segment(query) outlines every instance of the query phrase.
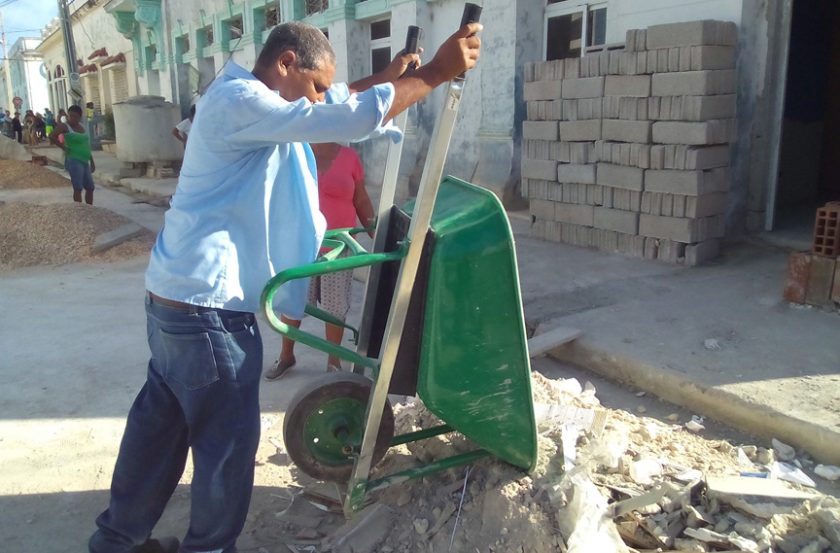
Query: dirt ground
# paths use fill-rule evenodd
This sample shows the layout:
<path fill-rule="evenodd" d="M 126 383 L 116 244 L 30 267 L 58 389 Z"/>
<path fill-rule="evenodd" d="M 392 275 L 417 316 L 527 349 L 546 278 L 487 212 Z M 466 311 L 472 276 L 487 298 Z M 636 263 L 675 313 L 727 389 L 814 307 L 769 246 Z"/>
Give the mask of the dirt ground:
<path fill-rule="evenodd" d="M 299 348 L 299 366 L 281 381 L 262 384 L 262 438 L 257 455 L 256 480 L 250 514 L 238 546 L 242 553 L 334 552 L 590 552 L 627 551 L 622 539 L 638 548 L 701 551 L 782 551 L 786 553 L 840 552 L 837 503 L 822 493 L 836 494 L 836 486 L 814 475 L 815 464 L 805 452 L 755 447 L 749 439 L 729 433 L 718 435 L 706 421 L 690 424 L 691 416 L 645 395 L 566 378 L 567 369 L 543 358 L 534 363 L 539 371 L 532 380 L 540 440 L 538 462 L 532 475 L 490 459 L 393 487 L 374 495 L 371 511 L 347 524 L 326 497 L 341 491 L 318 483 L 290 463 L 282 438 L 283 413 L 297 388 L 323 371 L 323 355 Z M 0 320 L 0 376 L 6 384 L 0 388 L 0 532 L 4 539 L 2 550 L 12 553 L 83 551 L 95 517 L 107 504 L 110 476 L 127 410 L 143 379 L 147 353 L 142 308 L 143 274 L 149 243 L 141 241 L 111 261 L 91 256 L 65 257 L 58 251 L 44 253 L 38 243 L 62 235 L 50 233 L 59 225 L 89 236 L 124 222 L 114 214 L 85 206 L 5 204 L 0 219 L 45 233 L 16 254 L 16 259 L 39 259 L 38 265 L 19 262 L 0 276 L 0 309 L 8 315 Z M 790 491 L 809 497 L 778 516 L 761 519 L 712 497 L 702 483 L 710 476 L 769 472 L 781 458 L 814 479 L 817 488 L 782 482 Z M 378 468 L 379 473 L 403 469 L 418 462 L 475 446 L 457 435 L 393 449 Z M 189 520 L 190 462 L 155 535 L 183 535 Z M 395 407 L 398 431 L 405 432 L 434 423 L 419 401 L 409 400 Z M 660 498 L 615 517 L 605 515 L 606 506 L 657 491 L 665 490 Z M 267 368 L 280 341 L 262 321 Z M 698 543 L 690 530 L 715 532 L 712 542 Z M 355 283 L 352 312 L 358 313 L 362 287 Z M 603 405 L 620 396 L 630 409 Z M 315 333 L 322 330 L 308 320 L 303 327 Z"/>

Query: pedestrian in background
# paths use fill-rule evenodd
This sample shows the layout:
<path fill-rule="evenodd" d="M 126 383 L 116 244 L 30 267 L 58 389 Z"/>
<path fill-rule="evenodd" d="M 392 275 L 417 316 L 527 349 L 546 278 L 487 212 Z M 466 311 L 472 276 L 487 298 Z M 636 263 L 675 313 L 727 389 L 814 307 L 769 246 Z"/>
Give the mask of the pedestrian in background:
<path fill-rule="evenodd" d="M 195 104 L 190 107 L 189 116 L 183 120 L 172 129 L 172 135 L 186 146 L 188 138 L 196 112 L 196 107 Z"/>
<path fill-rule="evenodd" d="M 73 191 L 73 198 L 75 202 L 81 202 L 83 189 L 85 203 L 92 205 L 95 186 L 92 175 L 95 170 L 95 163 L 93 159 L 89 134 L 82 122 L 82 109 L 77 105 L 73 105 L 68 109 L 67 124 L 59 123 L 50 137 L 50 141 L 65 152 L 65 169 L 69 172 Z M 64 136 L 63 142 L 58 140 Z"/>
<path fill-rule="evenodd" d="M 20 117 L 20 113 L 16 111 L 12 120 L 12 125 L 14 137 L 19 143 L 23 143 L 23 126 Z"/>
<path fill-rule="evenodd" d="M 327 230 L 355 227 L 358 219 L 362 226 L 371 229 L 374 223 L 374 210 L 364 183 L 364 172 L 361 161 L 355 150 L 335 143 L 310 144 L 316 161 L 318 176 L 318 193 L 320 210 L 327 222 Z M 343 322 L 350 308 L 353 271 L 349 270 L 312 277 L 310 281 L 308 300 L 311 305 L 320 305 L 324 310 Z M 280 356 L 265 374 L 266 380 L 277 380 L 295 364 L 294 341 L 284 335 Z M 335 344 L 340 344 L 344 333 L 344 327 L 325 322 L 326 339 Z M 327 363 L 327 371 L 332 372 L 341 370 L 340 358 L 330 354 Z M 281 316 L 283 322 L 299 329 L 301 321 Z"/>

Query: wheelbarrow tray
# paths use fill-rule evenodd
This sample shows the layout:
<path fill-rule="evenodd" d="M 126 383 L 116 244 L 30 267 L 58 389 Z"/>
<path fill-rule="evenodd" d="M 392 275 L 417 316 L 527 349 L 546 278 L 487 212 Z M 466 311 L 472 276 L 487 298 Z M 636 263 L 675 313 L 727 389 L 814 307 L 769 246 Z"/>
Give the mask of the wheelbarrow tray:
<path fill-rule="evenodd" d="M 497 197 L 487 190 L 447 175 L 441 183 L 431 222 L 434 244 L 429 266 L 416 392 L 427 408 L 447 424 L 492 454 L 511 464 L 527 470 L 534 469 L 537 453 L 536 429 L 531 390 L 531 372 L 513 236 L 506 213 Z M 411 214 L 414 205 L 408 203 L 404 209 Z"/>

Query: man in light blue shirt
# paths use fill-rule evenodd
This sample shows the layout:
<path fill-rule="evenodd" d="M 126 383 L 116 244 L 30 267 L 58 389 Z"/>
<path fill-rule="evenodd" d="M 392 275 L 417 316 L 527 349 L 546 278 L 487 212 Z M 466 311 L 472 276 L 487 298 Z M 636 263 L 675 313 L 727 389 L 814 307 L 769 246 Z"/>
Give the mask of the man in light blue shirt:
<path fill-rule="evenodd" d="M 92 553 L 234 552 L 236 539 L 243 529 L 253 486 L 254 460 L 260 432 L 258 390 L 262 366 L 262 343 L 254 316 L 264 284 L 279 271 L 315 260 L 326 225 L 319 211 L 315 161 L 307 142 L 353 141 L 390 131 L 382 125 L 440 85 L 474 66 L 479 55 L 478 23 L 465 26 L 444 42 L 431 62 L 400 79 L 410 63 L 419 61 L 416 55 L 400 55 L 382 72 L 347 86 L 332 86 L 336 59 L 327 39 L 317 28 L 293 21 L 279 26 L 271 32 L 252 72 L 230 63 L 198 104 L 176 192 L 152 252 L 146 276 L 147 333 L 152 354 L 145 384 L 130 410 L 113 477 L 109 507 L 99 517 L 88 547 Z M 190 527 L 182 542 L 148 538 L 183 473 L 188 449 L 192 448 L 194 468 Z M 302 317 L 307 283 L 297 280 L 284 286 L 279 308 L 291 317 Z"/>

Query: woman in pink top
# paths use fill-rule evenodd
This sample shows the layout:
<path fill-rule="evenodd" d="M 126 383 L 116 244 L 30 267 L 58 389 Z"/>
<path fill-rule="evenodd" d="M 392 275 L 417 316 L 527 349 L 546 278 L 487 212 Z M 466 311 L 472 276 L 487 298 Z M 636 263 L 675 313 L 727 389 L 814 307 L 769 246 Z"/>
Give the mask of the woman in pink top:
<path fill-rule="evenodd" d="M 357 219 L 365 228 L 372 228 L 375 220 L 372 204 L 364 185 L 364 174 L 362 164 L 355 150 L 335 143 L 310 144 L 317 163 L 320 210 L 325 217 L 328 229 L 357 227 Z M 309 304 L 320 304 L 321 308 L 337 318 L 344 320 L 349 309 L 352 271 L 342 271 L 312 278 L 309 291 Z M 267 380 L 279 379 L 296 361 L 293 350 L 294 342 L 284 336 L 280 356 L 265 374 Z M 339 345 L 343 337 L 344 328 L 326 323 L 326 337 L 331 342 Z M 340 360 L 334 356 L 329 356 L 327 370 L 341 370 Z M 282 321 L 296 327 L 300 327 L 300 321 L 289 319 L 283 316 Z"/>

